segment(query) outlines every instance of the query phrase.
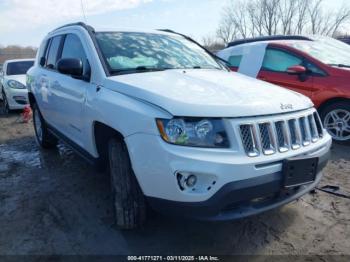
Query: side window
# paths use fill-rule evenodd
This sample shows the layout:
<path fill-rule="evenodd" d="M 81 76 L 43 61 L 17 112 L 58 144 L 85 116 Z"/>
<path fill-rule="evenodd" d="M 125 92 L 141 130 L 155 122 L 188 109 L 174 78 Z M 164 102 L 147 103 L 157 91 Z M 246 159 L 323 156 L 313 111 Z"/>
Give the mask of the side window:
<path fill-rule="evenodd" d="M 277 72 L 286 72 L 289 67 L 296 65 L 300 65 L 304 64 L 302 59 L 287 52 L 281 50 L 273 49 L 267 49 L 265 55 L 263 62 L 262 69 Z"/>
<path fill-rule="evenodd" d="M 45 64 L 47 50 L 50 42 L 50 39 L 49 39 L 45 41 L 41 44 L 38 57 L 39 61 L 39 65 L 42 66 L 46 65 Z"/>
<path fill-rule="evenodd" d="M 326 76 L 327 74 L 321 69 L 317 67 L 317 66 L 310 62 L 306 61 L 305 60 L 305 64 L 304 62 L 306 68 L 310 71 L 311 71 L 314 76 Z"/>
<path fill-rule="evenodd" d="M 56 69 L 56 65 L 58 54 L 59 49 L 60 47 L 62 36 L 55 36 L 51 41 L 47 57 L 46 66 L 47 68 L 52 69 Z"/>
<path fill-rule="evenodd" d="M 235 56 L 230 56 L 228 60 L 228 61 L 230 65 L 230 66 L 235 67 L 239 67 L 242 59 L 242 55 L 233 55 Z"/>
<path fill-rule="evenodd" d="M 62 52 L 61 58 L 75 58 L 80 59 L 83 63 L 83 68 L 85 72 L 88 67 L 87 57 L 81 42 L 78 36 L 73 34 L 67 34 L 65 40 Z"/>

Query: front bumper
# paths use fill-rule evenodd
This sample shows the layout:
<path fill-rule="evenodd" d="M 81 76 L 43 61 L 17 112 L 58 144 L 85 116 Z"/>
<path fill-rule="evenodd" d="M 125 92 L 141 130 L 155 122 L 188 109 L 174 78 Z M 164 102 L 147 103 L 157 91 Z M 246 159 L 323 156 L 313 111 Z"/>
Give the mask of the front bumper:
<path fill-rule="evenodd" d="M 226 150 L 220 149 L 207 149 L 176 146 L 165 143 L 159 136 L 143 134 L 136 134 L 127 137 L 125 140 L 127 144 L 133 169 L 144 194 L 153 208 L 168 214 L 185 216 L 199 219 L 212 220 L 227 220 L 256 214 L 283 205 L 300 197 L 314 188 L 321 179 L 323 168 L 327 162 L 332 139 L 327 133 L 321 141 L 295 151 L 275 155 L 250 158 L 241 153 L 240 149 L 234 147 Z M 284 159 L 289 159 L 295 157 L 319 157 L 319 168 L 316 180 L 310 184 L 293 188 L 287 190 L 282 188 L 282 163 Z M 188 191 L 181 191 L 175 174 L 182 171 L 197 174 L 198 182 L 203 182 L 204 190 Z M 215 184 L 211 183 L 215 179 Z"/>
<path fill-rule="evenodd" d="M 220 221 L 237 219 L 253 215 L 279 207 L 299 198 L 314 189 L 320 181 L 322 177 L 322 170 L 326 165 L 329 159 L 330 151 L 317 156 L 319 159 L 318 173 L 314 182 L 306 185 L 298 186 L 291 188 L 283 188 L 282 183 L 282 173 L 278 172 L 266 175 L 262 177 L 253 178 L 229 183 L 224 186 L 207 201 L 199 202 L 179 202 L 150 197 L 147 198 L 151 207 L 167 215 L 180 216 L 204 220 Z"/>
<path fill-rule="evenodd" d="M 29 105 L 28 94 L 28 90 L 26 89 L 19 89 L 7 88 L 5 91 L 6 96 L 10 110 L 16 110 L 23 109 L 28 103 Z"/>

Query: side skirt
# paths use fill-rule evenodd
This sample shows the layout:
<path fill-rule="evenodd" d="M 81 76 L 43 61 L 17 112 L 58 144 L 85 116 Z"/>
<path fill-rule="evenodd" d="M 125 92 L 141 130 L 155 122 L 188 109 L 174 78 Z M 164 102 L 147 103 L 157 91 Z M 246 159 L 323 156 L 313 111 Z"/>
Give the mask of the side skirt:
<path fill-rule="evenodd" d="M 66 144 L 74 151 L 80 156 L 84 159 L 90 164 L 96 166 L 97 166 L 98 162 L 98 158 L 93 157 L 91 154 L 74 142 L 66 136 L 56 129 L 50 125 L 46 123 L 50 132 L 53 135 L 64 142 Z"/>

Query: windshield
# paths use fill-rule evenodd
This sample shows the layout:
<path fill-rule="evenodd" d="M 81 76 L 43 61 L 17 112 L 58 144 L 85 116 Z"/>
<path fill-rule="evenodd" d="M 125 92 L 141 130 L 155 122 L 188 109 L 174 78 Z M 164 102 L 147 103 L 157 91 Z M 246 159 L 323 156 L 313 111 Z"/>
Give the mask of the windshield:
<path fill-rule="evenodd" d="M 299 41 L 291 44 L 291 46 L 300 50 L 310 55 L 320 61 L 326 64 L 335 66 L 344 65 L 350 65 L 350 46 L 340 41 L 327 37 L 313 37 L 314 41 Z"/>
<path fill-rule="evenodd" d="M 222 68 L 206 51 L 194 43 L 181 36 L 175 35 L 167 35 L 151 33 L 121 32 L 100 32 L 96 34 L 97 41 L 103 55 L 109 67 L 111 74 L 132 70 L 142 70 L 153 69 L 157 70 L 193 68 L 206 69 Z"/>
<path fill-rule="evenodd" d="M 34 63 L 34 61 L 21 61 L 17 62 L 11 62 L 7 64 L 7 68 L 6 73 L 8 75 L 21 75 L 26 74 L 30 67 L 32 67 Z"/>

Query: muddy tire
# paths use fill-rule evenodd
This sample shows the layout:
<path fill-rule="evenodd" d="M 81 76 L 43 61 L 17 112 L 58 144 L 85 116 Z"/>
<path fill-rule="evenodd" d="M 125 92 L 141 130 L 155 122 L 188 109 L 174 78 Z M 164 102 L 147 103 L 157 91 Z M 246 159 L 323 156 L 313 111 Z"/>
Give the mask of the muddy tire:
<path fill-rule="evenodd" d="M 331 104 L 322 109 L 320 113 L 321 118 L 324 126 L 332 137 L 334 142 L 346 144 L 350 144 L 350 102 L 344 102 L 339 102 Z"/>
<path fill-rule="evenodd" d="M 146 219 L 146 203 L 145 198 L 139 185 L 132 168 L 127 148 L 122 139 L 112 138 L 108 144 L 109 159 L 112 190 L 116 224 L 121 229 L 133 229 L 142 226 Z"/>
<path fill-rule="evenodd" d="M 58 139 L 50 133 L 44 120 L 36 104 L 33 104 L 32 110 L 33 112 L 33 122 L 36 140 L 39 146 L 45 149 L 50 149 L 56 147 L 57 143 L 58 143 Z"/>

